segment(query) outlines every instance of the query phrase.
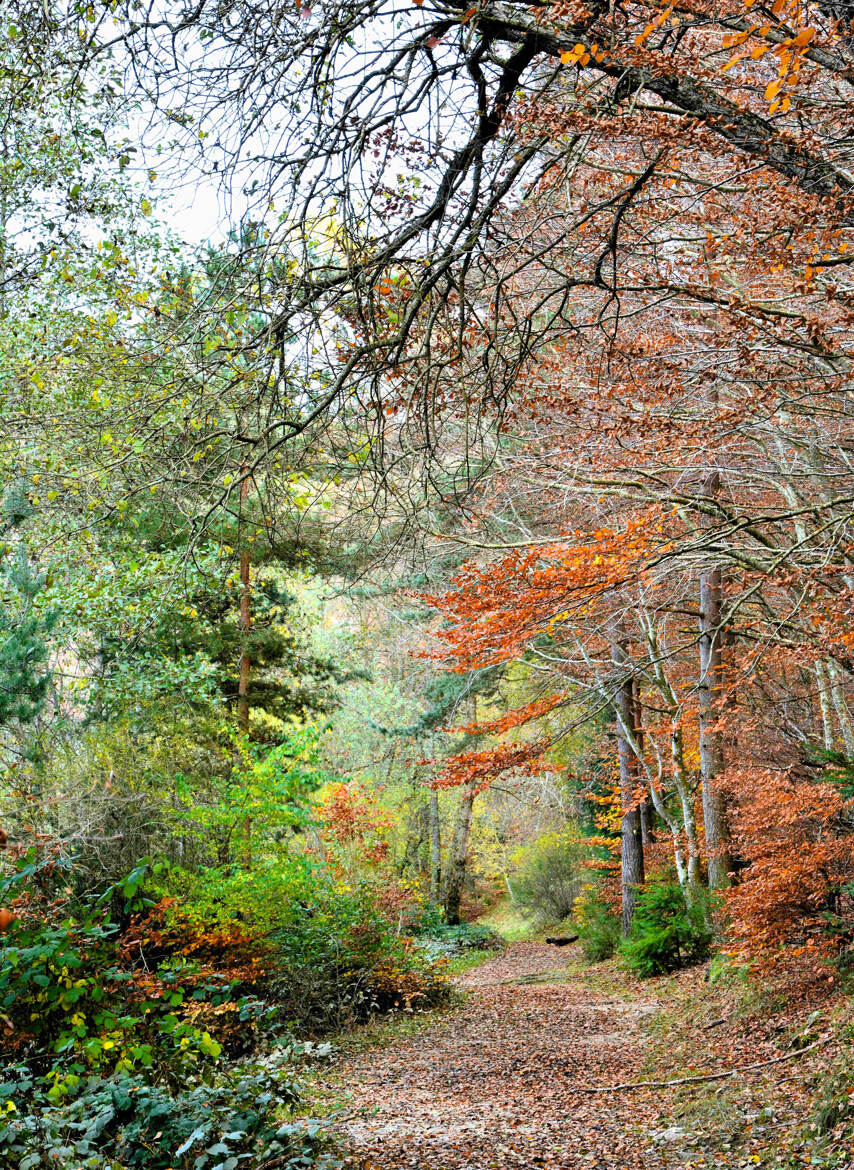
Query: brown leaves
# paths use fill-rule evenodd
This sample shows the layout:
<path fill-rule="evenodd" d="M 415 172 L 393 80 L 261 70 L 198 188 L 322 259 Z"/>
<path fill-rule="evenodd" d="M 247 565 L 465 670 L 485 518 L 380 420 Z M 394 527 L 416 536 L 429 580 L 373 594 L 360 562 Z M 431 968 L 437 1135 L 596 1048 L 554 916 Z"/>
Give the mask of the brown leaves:
<path fill-rule="evenodd" d="M 657 1111 L 643 1095 L 632 1101 L 590 1103 L 578 1088 L 632 1074 L 642 1058 L 641 1022 L 650 1005 L 563 981 L 562 961 L 552 948 L 539 944 L 518 944 L 457 981 L 467 994 L 467 1003 L 442 1020 L 425 1018 L 428 1029 L 385 1049 L 346 1059 L 336 1074 L 335 1092 L 346 1091 L 353 1099 L 342 1134 L 352 1149 L 352 1165 L 397 1170 L 416 1166 L 474 1170 L 544 1167 L 553 1170 L 598 1166 L 612 1170 L 634 1170 L 640 1165 L 634 1126 L 647 1123 Z M 649 1170 L 665 1165 L 654 1153 L 643 1165 Z"/>

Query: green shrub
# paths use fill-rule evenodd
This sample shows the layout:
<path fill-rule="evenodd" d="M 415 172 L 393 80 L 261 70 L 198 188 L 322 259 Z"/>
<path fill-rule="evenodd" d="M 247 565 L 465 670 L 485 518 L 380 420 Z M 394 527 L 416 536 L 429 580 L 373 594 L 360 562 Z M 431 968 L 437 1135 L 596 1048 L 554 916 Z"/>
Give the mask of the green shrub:
<path fill-rule="evenodd" d="M 603 899 L 595 887 L 588 887 L 576 901 L 574 919 L 576 929 L 584 956 L 591 962 L 599 962 L 611 958 L 615 952 L 620 940 L 621 924 L 610 905 Z"/>
<path fill-rule="evenodd" d="M 0 1011 L 12 1029 L 5 1048 L 12 1059 L 27 1061 L 32 1072 L 42 1083 L 55 1088 L 69 1071 L 74 1078 L 153 1067 L 178 1079 L 197 1064 L 216 1059 L 221 1046 L 186 1013 L 187 1004 L 209 1001 L 217 1005 L 230 997 L 232 986 L 195 978 L 198 968 L 187 965 L 178 972 L 164 965 L 155 978 L 123 955 L 124 938 L 111 916 L 130 916 L 133 910 L 147 912 L 151 905 L 142 890 L 152 867 L 146 862 L 137 865 L 123 881 L 73 908 L 75 913 L 51 923 L 27 913 L 14 923 L 0 944 Z M 42 873 L 39 862 L 24 859 L 17 872 L 0 884 L 0 896 L 16 891 L 21 879 Z"/>
<path fill-rule="evenodd" d="M 590 857 L 590 850 L 584 843 L 576 828 L 571 826 L 559 832 L 542 837 L 515 855 L 520 870 L 512 883 L 513 899 L 520 908 L 542 922 L 561 922 L 572 913 L 585 876 L 584 862 Z"/>
<path fill-rule="evenodd" d="M 246 972 L 253 993 L 277 1006 L 280 1023 L 321 1033 L 365 1018 L 373 1012 L 441 1001 L 447 994 L 446 980 L 427 955 L 402 934 L 379 902 L 377 889 L 367 881 L 352 887 L 302 858 L 286 857 L 245 871 L 210 870 L 198 875 L 173 873 L 170 889 L 174 902 L 166 915 L 170 949 L 178 949 L 185 934 L 209 941 L 214 949 L 208 961 L 223 963 L 230 949 L 237 965 L 225 969 L 236 978 L 246 967 L 245 959 L 255 953 L 256 972 Z"/>
<path fill-rule="evenodd" d="M 688 908 L 682 888 L 673 880 L 652 878 L 639 894 L 629 936 L 620 943 L 619 950 L 630 970 L 642 978 L 663 974 L 705 959 L 709 955 L 714 933 L 708 925 L 711 907 L 708 895 L 698 892 L 692 905 Z"/>
<path fill-rule="evenodd" d="M 25 1069 L 14 1072 L 0 1087 L 0 1166 L 5 1170 L 34 1170 L 38 1167 L 59 1166 L 106 1170 L 119 1166 L 152 1170 L 230 1170 L 274 1158 L 278 1167 L 311 1167 L 330 1170 L 343 1164 L 324 1149 L 327 1143 L 319 1123 L 283 1121 L 283 1114 L 292 1112 L 300 1097 L 292 1078 L 291 1051 L 281 1047 L 262 1060 L 236 1065 L 212 1084 L 196 1083 L 172 1092 L 137 1076 L 91 1077 L 59 1094 L 41 1092 Z"/>
<path fill-rule="evenodd" d="M 346 888 L 329 881 L 315 885 L 301 913 L 273 933 L 270 939 L 276 955 L 275 994 L 284 1001 L 293 1021 L 322 1032 L 363 1018 L 374 1012 L 441 1002 L 449 992 L 442 973 L 410 938 L 401 934 L 377 904 L 371 887 Z"/>

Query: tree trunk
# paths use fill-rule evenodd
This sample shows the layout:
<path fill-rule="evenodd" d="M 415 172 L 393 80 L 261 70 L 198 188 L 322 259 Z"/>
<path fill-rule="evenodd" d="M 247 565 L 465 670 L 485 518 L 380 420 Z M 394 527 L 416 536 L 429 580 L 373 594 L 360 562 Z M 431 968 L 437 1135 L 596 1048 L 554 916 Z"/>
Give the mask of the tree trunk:
<path fill-rule="evenodd" d="M 429 822 L 430 857 L 430 905 L 439 906 L 441 897 L 441 830 L 439 812 L 438 792 L 432 787 L 429 793 L 429 804 L 428 808 Z"/>
<path fill-rule="evenodd" d="M 632 749 L 627 732 L 634 728 L 634 707 L 633 684 L 630 676 L 618 681 L 615 700 L 617 711 L 617 736 L 622 814 L 621 821 L 621 882 L 623 935 L 628 935 L 633 917 L 639 890 L 644 882 L 644 859 L 640 807 L 636 791 L 639 781 L 637 757 Z M 612 645 L 612 661 L 619 672 L 623 669 L 628 660 L 624 644 L 615 641 Z"/>
<path fill-rule="evenodd" d="M 237 725 L 241 734 L 249 734 L 249 693 L 251 669 L 248 641 L 251 625 L 251 598 L 250 557 L 248 552 L 242 552 L 240 558 L 240 579 L 241 585 L 240 608 L 241 653 L 239 663 L 237 714 Z"/>
<path fill-rule="evenodd" d="M 459 912 L 467 864 L 469 839 L 475 794 L 474 785 L 468 785 L 462 792 L 461 801 L 451 847 L 450 861 L 446 878 L 444 896 L 444 910 L 446 921 L 453 926 L 460 923 Z"/>
<path fill-rule="evenodd" d="M 703 814 L 710 889 L 720 889 L 731 885 L 732 858 L 730 853 L 726 803 L 718 782 L 724 767 L 723 734 L 718 726 L 722 699 L 723 677 L 721 616 L 722 600 L 722 575 L 720 569 L 712 569 L 702 575 L 700 583 L 700 660 L 699 705 L 700 757 Z M 719 488 L 719 477 L 716 471 L 710 476 L 707 491 L 712 495 Z"/>
<path fill-rule="evenodd" d="M 638 679 L 633 679 L 633 725 L 635 741 L 639 760 L 643 758 L 644 748 L 644 733 L 640 689 Z M 639 806 L 641 837 L 644 851 L 649 844 L 652 821 L 655 811 L 651 796 L 649 794 Z"/>
<path fill-rule="evenodd" d="M 240 734 L 247 737 L 249 733 L 251 663 L 248 644 L 251 627 L 251 564 L 249 550 L 241 550 L 239 568 L 241 587 L 239 621 L 241 641 L 241 652 L 238 669 L 237 727 Z M 244 862 L 247 868 L 252 867 L 252 853 L 251 840 L 252 824 L 251 817 L 247 816 L 244 820 L 243 830 L 244 842 Z M 246 467 L 241 470 L 244 476 L 240 490 L 241 511 L 249 491 L 249 482 L 246 476 Z"/>
<path fill-rule="evenodd" d="M 854 758 L 854 726 L 844 693 L 839 669 L 834 659 L 827 659 L 827 669 L 830 681 L 832 698 L 845 748 L 845 754 L 849 759 Z"/>
<path fill-rule="evenodd" d="M 832 751 L 834 744 L 834 733 L 829 686 L 824 665 L 820 659 L 815 662 L 814 668 L 817 685 L 823 735 L 823 744 L 826 751 Z"/>

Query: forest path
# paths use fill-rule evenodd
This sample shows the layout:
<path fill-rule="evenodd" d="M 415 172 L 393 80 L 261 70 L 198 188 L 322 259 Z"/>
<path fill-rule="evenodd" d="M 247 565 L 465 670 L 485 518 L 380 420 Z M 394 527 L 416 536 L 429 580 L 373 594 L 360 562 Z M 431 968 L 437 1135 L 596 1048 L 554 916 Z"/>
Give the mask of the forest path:
<path fill-rule="evenodd" d="M 504 952 L 454 981 L 466 994 L 464 1003 L 422 1031 L 379 1048 L 343 1057 L 334 1072 L 335 1087 L 352 1101 L 336 1131 L 351 1152 L 348 1164 L 368 1170 L 510 1170 L 518 1167 L 654 1170 L 665 1165 L 658 1154 L 644 1150 L 643 1136 L 658 1111 L 646 1093 L 588 1095 L 578 1090 L 638 1079 L 647 1041 L 639 1023 L 657 1008 L 652 1003 L 599 993 L 566 974 L 567 953 L 543 943 L 513 943 Z"/>

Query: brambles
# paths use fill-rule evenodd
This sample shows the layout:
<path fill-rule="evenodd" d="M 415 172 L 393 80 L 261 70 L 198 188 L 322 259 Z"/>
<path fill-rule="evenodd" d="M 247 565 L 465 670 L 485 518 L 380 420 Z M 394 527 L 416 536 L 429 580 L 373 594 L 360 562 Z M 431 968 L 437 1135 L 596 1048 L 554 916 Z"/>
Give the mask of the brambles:
<path fill-rule="evenodd" d="M 292 1077 L 294 1052 L 282 1047 L 263 1059 L 243 1062 L 205 1083 L 169 1090 L 127 1073 L 107 1079 L 94 1075 L 75 1081 L 68 1077 L 47 1094 L 37 1088 L 24 1072 L 13 1069 L 0 1089 L 0 1166 L 28 1170 L 44 1165 L 77 1163 L 98 1170 L 115 1166 L 181 1170 L 233 1170 L 249 1157 L 259 1160 L 277 1157 L 280 1165 L 291 1167 L 315 1166 L 320 1170 L 330 1170 L 343 1164 L 327 1148 L 322 1126 L 308 1120 L 283 1122 L 281 1116 L 291 1113 L 301 1098 Z"/>
<path fill-rule="evenodd" d="M 0 982 L 4 1059 L 0 1106 L 0 1165 L 36 1167 L 43 1156 L 68 1160 L 69 1151 L 104 1170 L 118 1157 L 121 1165 L 230 1170 L 246 1158 L 281 1158 L 281 1165 L 331 1167 L 341 1165 L 327 1149 L 322 1126 L 289 1118 L 300 1102 L 295 1069 L 304 1048 L 293 1034 L 327 1032 L 385 1011 L 411 1011 L 442 1002 L 448 993 L 443 973 L 390 919 L 371 882 L 352 888 L 299 853 L 266 860 L 250 870 L 206 870 L 193 874 L 145 860 L 119 883 L 75 899 L 74 861 L 34 847 L 21 853 L 2 887 L 19 914 L 4 938 Z"/>

